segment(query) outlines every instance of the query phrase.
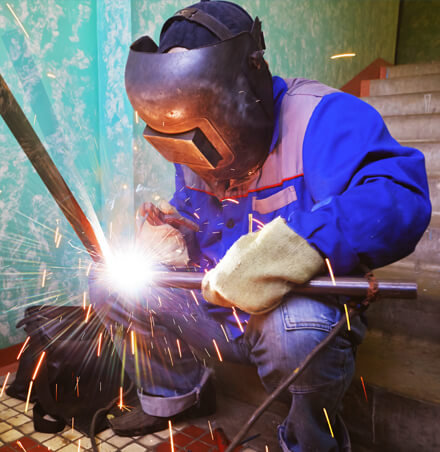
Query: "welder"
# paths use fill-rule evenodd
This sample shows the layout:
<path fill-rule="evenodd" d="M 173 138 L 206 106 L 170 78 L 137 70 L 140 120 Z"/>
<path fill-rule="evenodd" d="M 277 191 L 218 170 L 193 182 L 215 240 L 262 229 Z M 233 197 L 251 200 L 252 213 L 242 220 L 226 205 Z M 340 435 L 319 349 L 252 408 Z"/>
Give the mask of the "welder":
<path fill-rule="evenodd" d="M 344 314 L 343 301 L 333 296 L 312 297 L 292 294 L 291 287 L 326 271 L 326 257 L 336 275 L 360 275 L 366 266 L 371 269 L 387 265 L 411 253 L 429 223 L 431 210 L 423 155 L 415 149 L 401 146 L 391 137 L 380 115 L 363 101 L 312 80 L 272 76 L 264 57 L 265 43 L 259 18 L 254 19 L 240 6 L 228 1 L 203 1 L 179 11 L 163 24 L 158 47 L 147 35 L 132 43 L 125 73 L 127 94 L 133 107 L 146 124 L 144 137 L 168 160 L 175 164 L 176 191 L 169 203 L 141 205 L 140 213 L 145 219 L 137 237 L 142 245 L 166 249 L 160 259 L 165 265 L 196 266 L 206 273 L 201 291 L 163 289 L 160 294 L 149 289 L 133 303 L 103 289 L 102 283 L 91 281 L 91 297 L 109 329 L 116 324 L 135 331 L 137 340 L 146 344 L 139 359 L 120 346 L 129 374 L 138 387 L 139 407 L 111 421 L 115 431 L 122 435 L 142 435 L 166 428 L 168 419 L 183 419 L 212 413 L 216 407 L 211 372 L 202 359 L 220 352 L 223 359 L 255 365 L 266 391 L 271 391 L 298 366 Z M 290 407 L 289 414 L 277 431 L 283 451 L 327 451 L 350 450 L 350 440 L 337 410 L 354 374 L 354 354 L 365 333 L 365 323 L 358 317 L 306 370 L 282 398 Z M 190 219 L 197 227 L 175 226 L 161 222 L 158 212 Z M 332 438 L 322 408 L 327 411 L 336 436 Z"/>

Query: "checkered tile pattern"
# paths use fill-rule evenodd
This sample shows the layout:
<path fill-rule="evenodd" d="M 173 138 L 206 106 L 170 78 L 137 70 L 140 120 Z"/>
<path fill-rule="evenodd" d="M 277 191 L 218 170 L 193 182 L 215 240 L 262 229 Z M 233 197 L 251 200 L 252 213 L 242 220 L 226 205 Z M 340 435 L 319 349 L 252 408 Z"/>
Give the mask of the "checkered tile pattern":
<path fill-rule="evenodd" d="M 32 416 L 32 403 L 25 414 L 25 403 L 19 400 L 10 398 L 4 392 L 0 399 L 0 452 L 24 451 L 35 452 L 44 452 L 48 451 L 67 452 L 90 451 L 91 447 L 90 439 L 74 429 L 68 428 L 57 434 L 46 434 L 34 431 Z M 128 438 L 115 435 L 112 430 L 108 429 L 98 434 L 96 438 L 99 450 L 103 452 L 121 451 L 126 452 L 171 452 L 171 447 L 168 429 L 161 432 L 141 437 Z M 204 429 L 196 426 L 180 423 L 173 426 L 173 435 L 174 451 L 179 452 L 213 452 L 217 450 L 208 428 Z M 0 389 L 3 385 L 5 376 L 1 376 L 0 381 Z M 14 380 L 14 375 L 10 375 L 7 384 Z M 242 452 L 254 452 L 254 449 L 247 448 Z"/>

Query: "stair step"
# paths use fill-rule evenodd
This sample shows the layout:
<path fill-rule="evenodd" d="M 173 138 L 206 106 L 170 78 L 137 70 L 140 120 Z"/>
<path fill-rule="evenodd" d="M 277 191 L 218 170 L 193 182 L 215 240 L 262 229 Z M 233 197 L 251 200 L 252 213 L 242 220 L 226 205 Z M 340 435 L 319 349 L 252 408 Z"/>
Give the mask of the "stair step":
<path fill-rule="evenodd" d="M 439 177 L 440 173 L 440 141 L 399 141 L 404 146 L 411 147 L 415 148 L 419 150 L 424 154 L 427 172 L 429 178 Z"/>
<path fill-rule="evenodd" d="M 432 113 L 440 113 L 440 91 L 427 93 L 396 94 L 394 95 L 364 97 L 363 100 L 375 108 L 382 116 L 401 115 L 427 114 Z"/>
<path fill-rule="evenodd" d="M 392 66 L 388 66 L 383 69 L 386 71 L 386 77 L 387 79 L 399 77 L 403 77 L 423 75 L 434 74 L 440 74 L 440 62 L 432 62 L 434 63 L 412 64 L 408 64 Z"/>
<path fill-rule="evenodd" d="M 363 85 L 369 85 L 369 93 L 362 95 L 371 96 L 416 93 L 428 93 L 432 91 L 440 91 L 440 74 L 430 74 L 428 75 L 423 75 L 411 77 L 404 77 L 363 81 Z M 364 93 L 366 88 L 363 87 L 360 92 Z"/>
<path fill-rule="evenodd" d="M 424 268 L 415 262 L 403 266 L 400 262 L 374 271 L 375 276 L 380 279 L 417 282 L 418 288 L 418 294 L 417 299 L 380 299 L 371 305 L 367 314 L 369 325 L 373 328 L 391 334 L 402 334 L 428 341 L 440 343 L 440 311 L 438 306 L 440 297 L 439 267 L 430 269 Z"/>
<path fill-rule="evenodd" d="M 440 113 L 435 114 L 408 115 L 404 116 L 384 116 L 384 120 L 392 136 L 399 141 L 425 140 L 440 141 Z"/>

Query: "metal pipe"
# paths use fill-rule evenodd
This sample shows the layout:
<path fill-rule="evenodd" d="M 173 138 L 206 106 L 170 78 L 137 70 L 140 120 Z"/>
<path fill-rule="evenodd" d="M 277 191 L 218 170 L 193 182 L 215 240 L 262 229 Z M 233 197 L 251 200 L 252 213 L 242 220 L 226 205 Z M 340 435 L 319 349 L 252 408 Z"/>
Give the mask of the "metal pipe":
<path fill-rule="evenodd" d="M 367 279 L 360 277 L 339 277 L 335 278 L 335 285 L 329 277 L 317 277 L 302 285 L 292 285 L 292 292 L 308 294 L 333 294 L 351 296 L 365 297 L 370 286 Z M 153 280 L 155 285 L 163 287 L 172 287 L 188 289 L 200 289 L 204 274 L 199 272 L 159 271 L 154 273 Z M 378 296 L 385 298 L 392 298 L 413 299 L 417 297 L 417 284 L 413 283 L 388 280 L 378 281 Z"/>
<path fill-rule="evenodd" d="M 98 263 L 101 260 L 102 254 L 97 238 L 91 224 L 79 205 L 47 151 L 35 132 L 2 76 L 0 74 L 0 113 L 9 128 L 49 191 L 55 200 L 93 260 Z"/>

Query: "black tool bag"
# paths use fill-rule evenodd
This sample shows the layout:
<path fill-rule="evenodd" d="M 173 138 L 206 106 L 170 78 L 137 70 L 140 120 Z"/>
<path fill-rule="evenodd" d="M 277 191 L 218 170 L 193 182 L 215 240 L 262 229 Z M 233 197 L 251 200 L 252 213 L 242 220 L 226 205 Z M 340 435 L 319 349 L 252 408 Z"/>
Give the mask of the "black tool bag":
<path fill-rule="evenodd" d="M 54 306 L 35 306 L 26 309 L 24 319 L 18 322 L 17 328 L 23 327 L 30 339 L 27 347 L 21 356 L 15 380 L 7 390 L 7 395 L 26 401 L 30 383 L 42 352 L 46 352 L 34 381 L 30 399 L 34 403 L 33 416 L 35 430 L 48 433 L 53 433 L 63 430 L 67 423 L 88 436 L 92 418 L 95 412 L 117 397 L 123 380 L 129 383 L 127 378 L 124 379 L 121 364 L 110 337 L 94 312 L 71 306 L 58 307 Z M 104 417 L 96 427 L 95 433 L 109 428 Z M 100 347 L 98 340 L 102 333 Z"/>

